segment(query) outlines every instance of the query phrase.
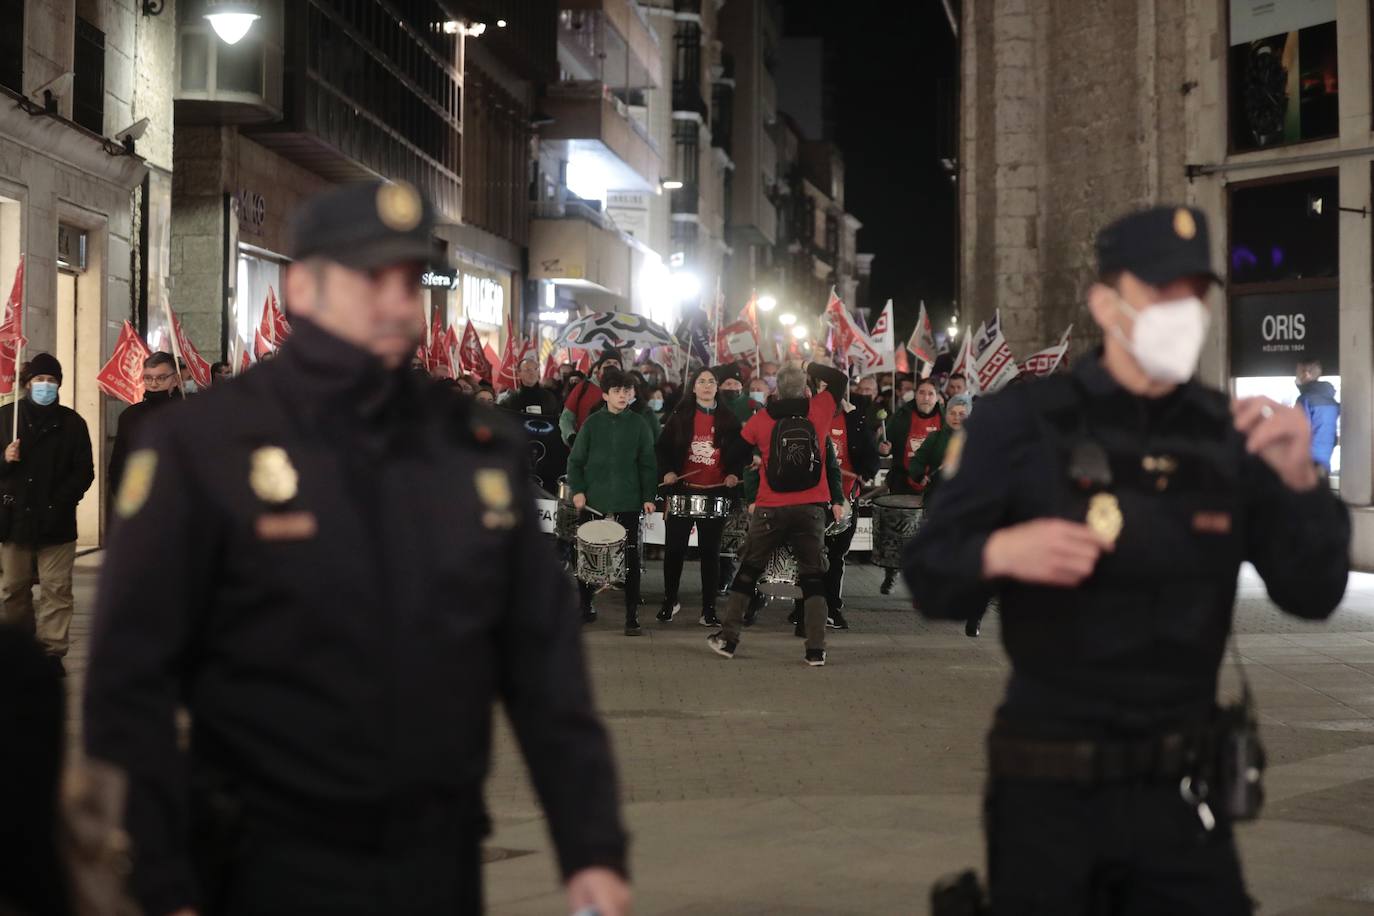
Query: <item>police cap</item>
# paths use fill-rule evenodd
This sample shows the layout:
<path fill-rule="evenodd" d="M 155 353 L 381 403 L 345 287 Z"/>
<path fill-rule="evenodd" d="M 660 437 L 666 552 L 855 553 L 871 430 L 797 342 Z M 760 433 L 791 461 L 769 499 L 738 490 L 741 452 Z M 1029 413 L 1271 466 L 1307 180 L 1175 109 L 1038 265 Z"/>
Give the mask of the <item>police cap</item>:
<path fill-rule="evenodd" d="M 1194 208 L 1182 206 L 1160 206 L 1132 213 L 1117 220 L 1099 232 L 1096 242 L 1099 277 L 1127 271 L 1151 286 L 1160 286 L 1182 277 L 1199 276 L 1221 283 L 1211 264 L 1209 231 L 1205 214 Z"/>
<path fill-rule="evenodd" d="M 291 225 L 289 255 L 297 260 L 315 257 L 327 259 L 357 270 L 371 270 L 395 264 L 418 261 L 427 264 L 441 260 L 442 256 L 432 237 L 434 226 L 433 209 L 425 197 L 410 184 L 403 182 L 369 182 L 349 185 L 328 191 L 305 202 L 294 214 Z"/>

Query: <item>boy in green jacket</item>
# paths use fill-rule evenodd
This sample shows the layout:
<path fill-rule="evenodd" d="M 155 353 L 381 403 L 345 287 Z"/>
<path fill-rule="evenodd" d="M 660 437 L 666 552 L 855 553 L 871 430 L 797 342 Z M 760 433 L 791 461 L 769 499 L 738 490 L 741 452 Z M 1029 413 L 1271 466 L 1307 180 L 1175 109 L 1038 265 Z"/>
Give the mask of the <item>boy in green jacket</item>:
<path fill-rule="evenodd" d="M 574 503 L 583 522 L 602 516 L 618 522 L 626 531 L 625 634 L 637 637 L 641 632 L 637 617 L 641 574 L 639 558 L 640 512 L 653 513 L 657 481 L 657 467 L 653 436 L 643 418 L 627 408 L 634 391 L 633 381 L 619 369 L 607 368 L 600 381 L 606 408 L 588 415 L 576 437 L 567 468 Z M 591 602 L 598 586 L 579 582 L 583 617 L 586 622 L 594 622 L 597 616 Z"/>

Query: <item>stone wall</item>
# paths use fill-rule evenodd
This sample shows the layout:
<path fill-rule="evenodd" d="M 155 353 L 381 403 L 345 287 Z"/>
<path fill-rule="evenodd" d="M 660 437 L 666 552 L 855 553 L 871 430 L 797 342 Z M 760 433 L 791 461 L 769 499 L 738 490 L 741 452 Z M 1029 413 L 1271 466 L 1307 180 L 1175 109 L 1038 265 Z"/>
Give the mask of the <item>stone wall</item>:
<path fill-rule="evenodd" d="M 1089 344 L 1094 329 L 1081 303 L 1093 269 L 1093 237 L 1099 228 L 1120 213 L 1152 202 L 1184 198 L 1186 45 L 1188 0 L 1099 0 L 973 0 L 964 5 L 962 200 L 964 235 L 961 313 L 966 324 L 975 324 L 1000 310 L 1012 351 L 1025 355 L 1054 341 L 1072 320 L 1079 349 Z"/>

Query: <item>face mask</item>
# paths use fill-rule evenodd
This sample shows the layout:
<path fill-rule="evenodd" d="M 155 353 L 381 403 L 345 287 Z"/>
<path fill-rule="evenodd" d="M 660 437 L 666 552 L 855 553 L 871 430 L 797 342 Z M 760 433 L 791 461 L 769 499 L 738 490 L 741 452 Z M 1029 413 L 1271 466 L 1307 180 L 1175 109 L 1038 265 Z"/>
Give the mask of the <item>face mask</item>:
<path fill-rule="evenodd" d="M 750 393 L 750 398 L 758 404 L 763 405 L 766 403 L 767 393 L 765 392 L 754 391 Z"/>
<path fill-rule="evenodd" d="M 634 404 L 636 401 L 636 397 L 632 394 L 628 399 L 626 405 L 627 407 Z"/>
<path fill-rule="evenodd" d="M 721 390 L 718 395 L 727 402 L 732 402 L 739 396 L 740 392 L 733 390 Z"/>
<path fill-rule="evenodd" d="M 1196 371 L 1210 323 L 1210 314 L 1202 300 L 1194 297 L 1158 304 L 1138 311 L 1118 298 L 1120 309 L 1135 319 L 1129 339 L 1119 328 L 1113 328 L 1113 333 L 1126 347 L 1148 377 L 1157 382 L 1167 384 L 1180 384 L 1189 380 Z"/>
<path fill-rule="evenodd" d="M 649 402 L 650 407 L 656 412 L 662 411 L 664 403 L 662 399 L 651 399 Z"/>
<path fill-rule="evenodd" d="M 30 398 L 38 406 L 47 406 L 52 404 L 57 400 L 59 385 L 54 382 L 32 382 Z"/>
<path fill-rule="evenodd" d="M 901 401 L 904 403 L 908 403 L 914 400 L 915 394 L 914 390 L 907 390 L 901 394 Z"/>
<path fill-rule="evenodd" d="M 188 394 L 192 394 L 197 393 L 198 387 L 194 380 L 188 379 L 182 383 L 183 390 Z"/>
<path fill-rule="evenodd" d="M 763 381 L 767 384 L 770 391 L 776 391 L 777 380 L 777 376 L 773 375 L 763 376 Z"/>

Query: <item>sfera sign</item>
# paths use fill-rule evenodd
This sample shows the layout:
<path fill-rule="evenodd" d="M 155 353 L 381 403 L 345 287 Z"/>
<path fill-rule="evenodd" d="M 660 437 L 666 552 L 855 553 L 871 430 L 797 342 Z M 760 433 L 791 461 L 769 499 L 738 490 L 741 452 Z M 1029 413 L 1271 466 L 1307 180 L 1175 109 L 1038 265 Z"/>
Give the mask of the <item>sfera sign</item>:
<path fill-rule="evenodd" d="M 1339 375 L 1339 295 L 1337 289 L 1310 292 L 1245 295 L 1232 298 L 1230 312 L 1231 350 L 1231 375 L 1238 377 L 1292 376 L 1298 362 L 1316 360 L 1322 362 L 1324 375 Z"/>
<path fill-rule="evenodd" d="M 459 273 L 455 270 L 446 270 L 430 269 L 421 274 L 421 287 L 428 289 L 457 289 Z"/>

